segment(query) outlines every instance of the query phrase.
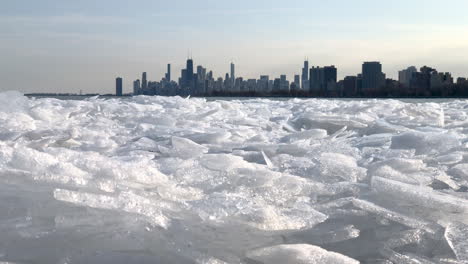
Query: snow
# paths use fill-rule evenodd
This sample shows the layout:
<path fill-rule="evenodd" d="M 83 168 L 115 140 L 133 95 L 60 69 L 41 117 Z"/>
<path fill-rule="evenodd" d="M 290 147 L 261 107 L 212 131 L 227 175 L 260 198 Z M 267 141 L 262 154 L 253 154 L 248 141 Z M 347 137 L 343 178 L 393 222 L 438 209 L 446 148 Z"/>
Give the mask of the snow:
<path fill-rule="evenodd" d="M 395 100 L 273 100 L 261 99 L 239 100 L 215 100 L 141 96 L 121 99 L 91 98 L 84 100 L 33 99 L 14 92 L 0 93 L 0 263 L 331 263 L 463 263 L 467 262 L 468 187 L 468 101 L 406 102 Z"/>

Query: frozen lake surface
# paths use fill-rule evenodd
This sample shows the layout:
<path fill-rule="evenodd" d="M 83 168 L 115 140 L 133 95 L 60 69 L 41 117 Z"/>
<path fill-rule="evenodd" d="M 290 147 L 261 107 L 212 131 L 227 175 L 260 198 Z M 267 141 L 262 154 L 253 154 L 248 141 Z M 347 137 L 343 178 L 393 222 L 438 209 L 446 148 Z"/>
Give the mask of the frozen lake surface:
<path fill-rule="evenodd" d="M 271 100 L 263 99 L 218 101 L 214 100 L 155 97 L 138 97 L 122 99 L 91 98 L 84 100 L 32 99 L 13 92 L 0 93 L 0 263 L 55 263 L 59 264 L 92 263 L 254 263 L 468 263 L 468 101 L 406 102 L 395 100 Z"/>

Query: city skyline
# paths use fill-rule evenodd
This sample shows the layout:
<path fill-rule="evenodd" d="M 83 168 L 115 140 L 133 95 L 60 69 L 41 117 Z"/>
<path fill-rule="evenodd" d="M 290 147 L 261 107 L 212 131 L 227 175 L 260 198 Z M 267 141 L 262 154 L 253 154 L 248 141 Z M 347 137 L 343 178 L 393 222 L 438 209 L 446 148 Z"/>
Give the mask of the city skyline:
<path fill-rule="evenodd" d="M 455 78 L 450 72 L 439 71 L 426 65 L 418 69 L 413 65 L 398 71 L 398 79 L 388 78 L 383 69 L 382 63 L 378 61 L 368 61 L 362 63 L 361 71 L 353 75 L 349 75 L 341 79 L 338 78 L 338 69 L 335 65 L 325 66 L 313 66 L 306 57 L 300 74 L 295 74 L 291 82 L 285 73 L 279 76 L 261 75 L 257 78 L 246 78 L 236 75 L 236 67 L 234 62 L 230 62 L 230 71 L 223 76 L 215 76 L 213 71 L 195 63 L 192 57 L 188 57 L 178 79 L 171 77 L 171 64 L 167 64 L 167 71 L 161 79 L 152 81 L 147 78 L 147 72 L 143 72 L 140 79 L 133 81 L 132 92 L 125 94 L 142 95 L 185 96 L 241 96 L 245 97 L 260 96 L 311 97 L 359 97 L 372 98 L 377 97 L 381 98 L 398 97 L 468 97 L 468 81 L 466 77 Z M 117 76 L 116 81 L 115 94 L 122 97 L 122 78 Z"/>
<path fill-rule="evenodd" d="M 460 0 L 445 1 L 442 8 L 438 0 L 410 1 L 399 0 L 383 3 L 368 0 L 346 1 L 316 1 L 294 0 L 285 2 L 280 0 L 254 1 L 241 0 L 236 2 L 207 0 L 200 2 L 186 0 L 164 1 L 143 0 L 130 2 L 122 0 L 78 1 L 45 0 L 41 1 L 23 0 L 7 0 L 2 2 L 0 13 L 0 70 L 1 90 L 73 92 L 90 92 L 98 90 L 103 93 L 113 92 L 113 83 L 109 81 L 119 74 L 124 78 L 124 87 L 130 87 L 130 77 L 147 70 L 149 76 L 162 76 L 166 71 L 164 62 L 172 62 L 173 72 L 177 73 L 185 66 L 181 63 L 189 50 L 198 63 L 220 71 L 214 75 L 221 75 L 229 71 L 229 66 L 224 63 L 232 59 L 239 66 L 236 74 L 251 78 L 264 74 L 275 75 L 286 74 L 290 77 L 297 73 L 297 62 L 307 57 L 316 65 L 337 65 L 340 69 L 339 78 L 358 72 L 362 61 L 382 61 L 389 77 L 397 78 L 397 71 L 408 65 L 429 65 L 452 72 L 454 76 L 464 76 L 468 69 L 468 17 L 464 14 L 468 8 L 468 2 Z"/>

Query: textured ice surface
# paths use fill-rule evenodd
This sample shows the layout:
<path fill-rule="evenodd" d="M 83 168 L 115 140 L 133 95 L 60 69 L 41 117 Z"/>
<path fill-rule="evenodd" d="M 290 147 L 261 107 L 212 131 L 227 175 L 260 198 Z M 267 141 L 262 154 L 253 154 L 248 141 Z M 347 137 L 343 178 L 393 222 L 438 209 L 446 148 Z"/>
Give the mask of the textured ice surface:
<path fill-rule="evenodd" d="M 260 263 L 271 264 L 295 263 L 302 264 L 353 264 L 357 264 L 359 262 L 350 258 L 337 253 L 328 251 L 316 246 L 305 244 L 289 245 L 282 245 L 255 250 L 247 253 L 248 258 L 249 258 Z"/>
<path fill-rule="evenodd" d="M 463 263 L 468 263 L 468 238 L 467 240 L 468 232 L 468 226 L 460 223 L 452 223 L 446 228 L 445 236 L 450 246 L 459 260 L 465 262 Z"/>
<path fill-rule="evenodd" d="M 339 100 L 235 100 L 231 101 L 138 96 L 122 99 L 102 99 L 98 97 L 80 101 L 49 99 L 29 99 L 16 92 L 0 93 L 0 263 L 247 263 L 467 263 L 468 185 L 468 102 L 411 103 L 394 100 L 343 101 Z"/>

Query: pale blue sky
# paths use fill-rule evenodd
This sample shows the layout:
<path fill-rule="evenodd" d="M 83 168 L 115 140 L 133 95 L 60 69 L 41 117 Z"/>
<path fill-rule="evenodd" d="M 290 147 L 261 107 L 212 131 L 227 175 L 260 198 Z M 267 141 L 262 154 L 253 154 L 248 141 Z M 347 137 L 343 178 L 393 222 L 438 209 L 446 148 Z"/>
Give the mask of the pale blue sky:
<path fill-rule="evenodd" d="M 360 72 L 361 62 L 368 60 L 381 60 L 388 77 L 396 77 L 398 70 L 413 65 L 419 67 L 427 64 L 441 71 L 450 71 L 456 76 L 468 76 L 468 0 L 394 0 L 388 1 L 350 0 L 238 0 L 234 1 L 214 0 L 195 1 L 191 0 L 152 1 L 148 0 L 125 1 L 121 0 L 0 0 L 0 90 L 19 90 L 23 92 L 80 92 L 114 92 L 114 78 L 121 75 L 124 79 L 126 93 L 130 91 L 132 81 L 140 77 L 142 71 L 147 71 L 150 79 L 158 80 L 163 76 L 167 63 L 173 63 L 173 79 L 178 78 L 190 49 L 196 65 L 201 64 L 214 71 L 216 76 L 223 76 L 229 69 L 230 59 L 235 60 L 237 73 L 247 78 L 257 77 L 261 74 L 269 74 L 272 78 L 284 72 L 291 80 L 294 74 L 299 73 L 304 57 L 308 57 L 311 65 L 337 65 L 340 78 Z"/>

